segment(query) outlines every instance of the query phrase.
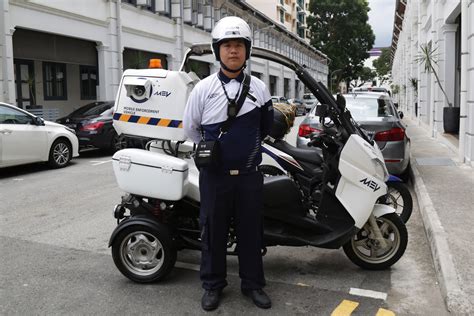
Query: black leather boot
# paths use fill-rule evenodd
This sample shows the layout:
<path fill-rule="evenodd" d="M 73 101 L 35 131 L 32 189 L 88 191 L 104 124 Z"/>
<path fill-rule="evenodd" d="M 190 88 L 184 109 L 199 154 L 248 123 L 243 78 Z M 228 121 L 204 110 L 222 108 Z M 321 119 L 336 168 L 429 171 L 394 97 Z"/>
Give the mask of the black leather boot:
<path fill-rule="evenodd" d="M 255 305 L 260 308 L 267 309 L 271 307 L 271 301 L 267 294 L 261 289 L 252 290 L 248 289 L 242 289 L 242 293 L 246 296 L 251 298 Z"/>
<path fill-rule="evenodd" d="M 214 310 L 218 307 L 222 291 L 221 289 L 218 289 L 214 290 L 205 290 L 205 291 L 202 297 L 201 304 L 202 308 L 206 311 L 210 311 Z"/>

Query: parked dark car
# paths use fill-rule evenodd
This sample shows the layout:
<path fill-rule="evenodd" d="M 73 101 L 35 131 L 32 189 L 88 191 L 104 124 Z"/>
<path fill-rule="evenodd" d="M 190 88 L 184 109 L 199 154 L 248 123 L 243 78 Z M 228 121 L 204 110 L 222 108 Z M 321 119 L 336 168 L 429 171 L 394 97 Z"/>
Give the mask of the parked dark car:
<path fill-rule="evenodd" d="M 140 147 L 141 143 L 137 145 L 137 141 L 126 138 L 117 134 L 112 124 L 114 101 L 100 101 L 87 104 L 74 111 L 65 117 L 58 119 L 57 122 L 74 129 L 79 140 L 79 144 L 80 148 L 98 148 L 112 151 L 113 152 L 131 146 Z"/>
<path fill-rule="evenodd" d="M 303 100 L 297 99 L 288 99 L 288 102 L 291 104 L 295 105 L 296 109 L 296 116 L 306 115 L 306 109 L 305 104 L 301 101 Z"/>
<path fill-rule="evenodd" d="M 376 142 L 383 154 L 388 171 L 392 174 L 398 175 L 405 179 L 407 178 L 408 168 L 410 156 L 410 141 L 406 134 L 406 127 L 402 122 L 403 114 L 401 111 L 397 112 L 391 98 L 385 93 L 356 93 L 344 95 L 346 102 L 346 106 L 350 111 L 353 117 L 368 133 Z M 297 139 L 297 147 L 303 148 L 307 147 L 310 134 L 321 132 L 322 128 L 318 117 L 315 113 L 316 106 L 302 122 L 299 127 Z"/>

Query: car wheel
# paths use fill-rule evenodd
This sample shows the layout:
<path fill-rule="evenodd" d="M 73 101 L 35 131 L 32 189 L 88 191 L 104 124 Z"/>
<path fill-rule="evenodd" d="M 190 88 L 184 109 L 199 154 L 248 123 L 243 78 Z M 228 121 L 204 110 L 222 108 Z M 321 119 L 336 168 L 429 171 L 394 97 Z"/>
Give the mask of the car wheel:
<path fill-rule="evenodd" d="M 68 140 L 64 139 L 57 139 L 51 147 L 49 155 L 49 165 L 53 168 L 61 168 L 66 166 L 70 161 L 72 157 L 72 153 L 71 146 Z"/>
<path fill-rule="evenodd" d="M 128 147 L 128 142 L 125 136 L 114 133 L 114 135 L 111 142 L 110 149 L 113 153 L 114 152 L 124 149 Z"/>

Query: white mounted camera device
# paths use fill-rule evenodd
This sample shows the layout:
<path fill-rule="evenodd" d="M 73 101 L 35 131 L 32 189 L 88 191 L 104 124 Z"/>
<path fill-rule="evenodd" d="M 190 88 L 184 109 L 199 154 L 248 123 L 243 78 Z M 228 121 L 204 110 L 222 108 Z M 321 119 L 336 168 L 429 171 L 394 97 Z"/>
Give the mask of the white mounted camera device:
<path fill-rule="evenodd" d="M 147 78 L 133 77 L 129 77 L 125 79 L 124 85 L 126 90 L 126 95 L 135 101 L 141 101 L 149 99 L 151 97 L 152 89 L 152 82 Z"/>

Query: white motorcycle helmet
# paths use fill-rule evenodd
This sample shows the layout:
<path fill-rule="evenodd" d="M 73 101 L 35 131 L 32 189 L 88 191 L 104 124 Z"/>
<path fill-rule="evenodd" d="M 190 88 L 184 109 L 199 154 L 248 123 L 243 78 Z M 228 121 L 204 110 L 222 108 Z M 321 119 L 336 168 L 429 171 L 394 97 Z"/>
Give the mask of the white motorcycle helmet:
<path fill-rule="evenodd" d="M 229 16 L 221 19 L 215 26 L 212 32 L 212 49 L 217 61 L 222 63 L 220 59 L 219 48 L 220 44 L 221 44 L 227 40 L 236 39 L 243 39 L 245 43 L 246 47 L 246 61 L 250 57 L 252 45 L 252 33 L 248 24 L 242 19 L 238 17 L 234 16 Z M 243 66 L 245 68 L 245 62 Z"/>

